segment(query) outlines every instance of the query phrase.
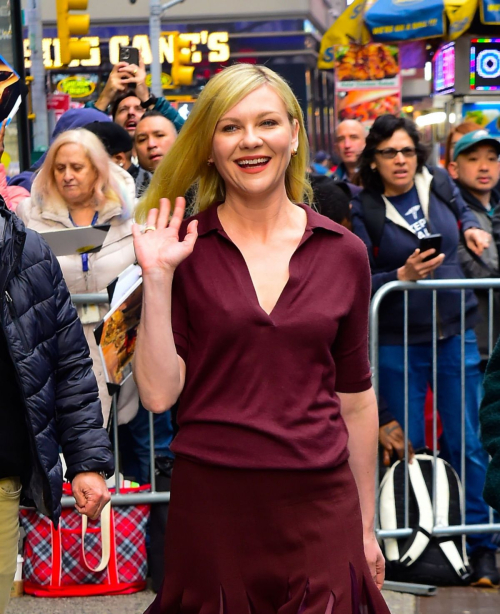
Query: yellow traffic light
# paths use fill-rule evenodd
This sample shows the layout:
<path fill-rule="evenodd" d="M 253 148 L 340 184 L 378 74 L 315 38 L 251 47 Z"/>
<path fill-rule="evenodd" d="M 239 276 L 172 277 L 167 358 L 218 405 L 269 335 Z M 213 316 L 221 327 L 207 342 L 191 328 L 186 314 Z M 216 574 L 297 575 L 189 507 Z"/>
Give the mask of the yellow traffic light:
<path fill-rule="evenodd" d="M 181 34 L 174 34 L 174 54 L 171 73 L 173 84 L 177 86 L 182 85 L 190 85 L 193 80 L 194 66 L 187 65 L 191 62 L 191 41 L 186 37 Z"/>
<path fill-rule="evenodd" d="M 90 42 L 70 40 L 72 36 L 83 36 L 88 34 L 90 26 L 90 17 L 88 14 L 76 15 L 70 15 L 68 11 L 82 11 L 87 10 L 88 0 L 56 0 L 58 37 L 60 42 L 61 61 L 63 65 L 69 64 L 73 59 L 86 59 L 90 58 Z"/>

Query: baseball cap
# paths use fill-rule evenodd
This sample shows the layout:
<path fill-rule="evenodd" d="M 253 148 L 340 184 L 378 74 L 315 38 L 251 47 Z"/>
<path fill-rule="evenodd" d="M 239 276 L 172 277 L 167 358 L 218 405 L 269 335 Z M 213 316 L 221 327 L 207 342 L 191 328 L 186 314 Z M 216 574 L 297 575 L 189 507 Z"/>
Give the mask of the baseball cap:
<path fill-rule="evenodd" d="M 464 135 L 455 145 L 453 155 L 453 159 L 455 162 L 459 155 L 480 144 L 491 144 L 500 156 L 500 142 L 495 138 L 486 130 L 480 129 Z"/>
<path fill-rule="evenodd" d="M 132 151 L 133 146 L 133 142 L 131 137 L 127 131 L 121 126 L 114 122 L 98 121 L 85 125 L 84 128 L 92 132 L 100 139 L 107 151 L 108 155 L 112 156 L 119 153 Z"/>
<path fill-rule="evenodd" d="M 326 151 L 320 150 L 315 154 L 314 160 L 315 162 L 320 164 L 329 158 L 329 156 Z"/>

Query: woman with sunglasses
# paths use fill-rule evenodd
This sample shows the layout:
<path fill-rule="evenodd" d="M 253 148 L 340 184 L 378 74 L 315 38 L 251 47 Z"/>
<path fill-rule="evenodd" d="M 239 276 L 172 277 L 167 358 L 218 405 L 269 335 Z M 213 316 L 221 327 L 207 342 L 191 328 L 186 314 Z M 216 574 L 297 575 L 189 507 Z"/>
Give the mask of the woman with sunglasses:
<path fill-rule="evenodd" d="M 427 155 L 414 122 L 389 114 L 376 119 L 367 138 L 366 146 L 360 158 L 360 175 L 364 189 L 352 202 L 353 231 L 366 243 L 371 264 L 373 293 L 386 283 L 393 281 L 417 281 L 427 279 L 464 279 L 458 259 L 457 250 L 461 231 L 470 250 L 479 255 L 491 240 L 490 235 L 479 229 L 478 222 L 443 169 L 428 169 L 425 165 Z M 452 465 L 460 474 L 461 462 L 461 293 L 457 290 L 444 290 L 437 293 L 437 362 L 438 378 L 435 393 L 444 431 L 440 447 Z M 466 483 L 467 523 L 488 523 L 488 509 L 482 497 L 487 460 L 478 437 L 478 384 L 480 359 L 473 327 L 477 317 L 477 304 L 472 291 L 466 291 L 465 301 Z M 424 405 L 428 386 L 432 387 L 433 323 L 433 300 L 431 291 L 408 292 L 408 368 L 409 404 L 408 435 L 415 449 L 425 446 Z M 379 360 L 380 394 L 399 423 L 404 425 L 404 293 L 395 291 L 386 297 L 381 307 L 379 328 L 380 340 Z M 488 576 L 493 583 L 499 582 L 496 567 L 486 565 L 494 547 L 488 534 L 469 536 L 476 583 Z M 441 234 L 441 250 L 420 250 L 420 240 L 432 234 Z"/>

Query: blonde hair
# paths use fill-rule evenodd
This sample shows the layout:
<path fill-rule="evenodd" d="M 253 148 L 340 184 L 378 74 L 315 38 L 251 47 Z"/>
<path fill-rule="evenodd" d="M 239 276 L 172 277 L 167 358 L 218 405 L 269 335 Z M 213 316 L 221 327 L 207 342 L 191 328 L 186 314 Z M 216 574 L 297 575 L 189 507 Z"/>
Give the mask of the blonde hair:
<path fill-rule="evenodd" d="M 236 64 L 225 69 L 211 79 L 201 93 L 192 110 L 177 139 L 155 172 L 148 189 L 142 198 L 136 210 L 137 221 L 144 221 L 150 209 L 158 207 L 159 198 L 168 198 L 173 202 L 177 196 L 183 196 L 193 184 L 196 190 L 193 212 L 203 211 L 216 202 L 225 201 L 225 188 L 224 181 L 214 165 L 208 165 L 207 161 L 211 154 L 212 140 L 216 126 L 222 116 L 249 94 L 258 88 L 265 85 L 272 87 L 284 102 L 290 121 L 297 120 L 299 127 L 297 156 L 292 156 L 285 175 L 285 185 L 288 198 L 293 202 L 312 202 L 312 189 L 306 177 L 309 155 L 308 139 L 300 106 L 289 85 L 277 74 L 265 66 L 242 64 Z"/>
<path fill-rule="evenodd" d="M 63 132 L 55 139 L 50 148 L 36 178 L 37 190 L 42 200 L 50 200 L 51 204 L 67 207 L 66 203 L 57 188 L 54 175 L 55 160 L 59 149 L 65 145 L 72 144 L 81 147 L 97 175 L 94 191 L 97 212 L 107 201 L 122 202 L 120 185 L 118 174 L 113 172 L 113 163 L 110 159 L 102 143 L 96 135 L 89 131 L 82 128 L 78 128 Z"/>

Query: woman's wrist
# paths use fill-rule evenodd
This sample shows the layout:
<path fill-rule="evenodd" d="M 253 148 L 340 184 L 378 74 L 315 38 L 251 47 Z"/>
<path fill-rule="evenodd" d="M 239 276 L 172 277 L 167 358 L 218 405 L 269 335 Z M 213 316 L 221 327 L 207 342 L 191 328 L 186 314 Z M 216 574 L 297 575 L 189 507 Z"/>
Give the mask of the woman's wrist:
<path fill-rule="evenodd" d="M 171 283 L 174 275 L 175 269 L 168 268 L 162 267 L 153 267 L 155 268 L 142 269 L 142 274 L 143 280 L 152 283 Z"/>

